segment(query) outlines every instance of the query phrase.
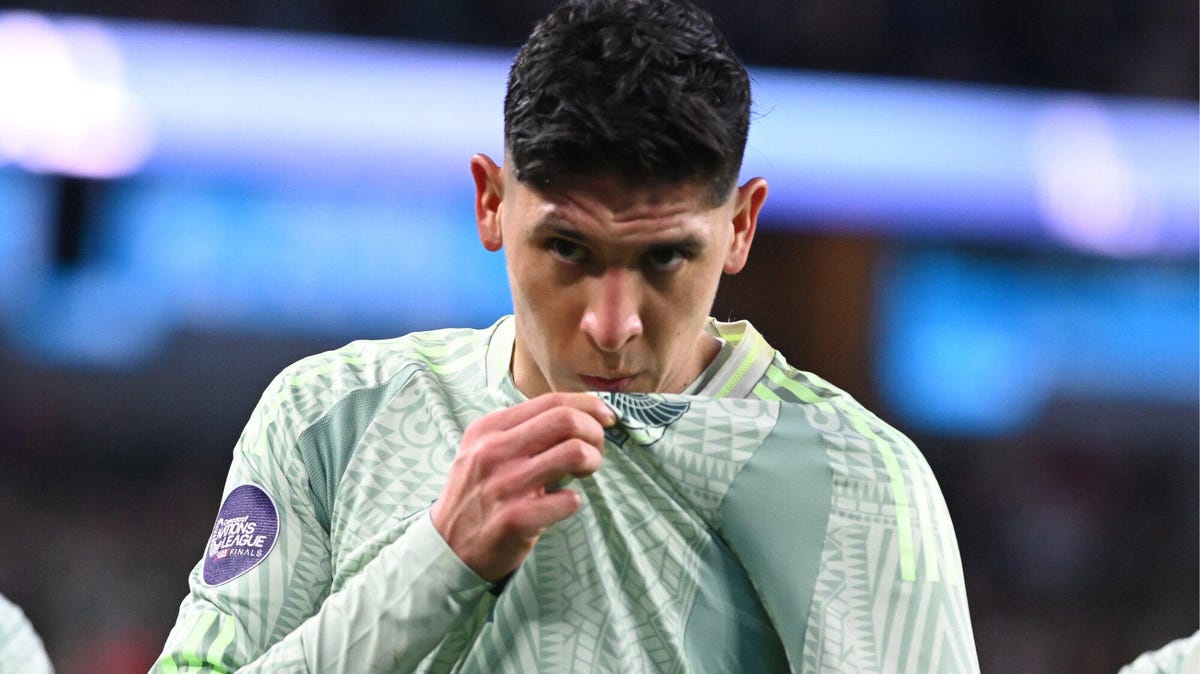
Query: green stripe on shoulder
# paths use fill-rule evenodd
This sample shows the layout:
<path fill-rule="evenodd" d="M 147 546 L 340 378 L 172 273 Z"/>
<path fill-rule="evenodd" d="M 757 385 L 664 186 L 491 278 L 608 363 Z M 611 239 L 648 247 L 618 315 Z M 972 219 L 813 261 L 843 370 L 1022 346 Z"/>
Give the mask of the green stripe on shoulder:
<path fill-rule="evenodd" d="M 757 359 L 762 349 L 766 347 L 765 341 L 759 336 L 752 345 L 749 351 L 738 366 L 735 372 L 720 390 L 716 397 L 727 397 L 734 388 L 746 374 Z"/>

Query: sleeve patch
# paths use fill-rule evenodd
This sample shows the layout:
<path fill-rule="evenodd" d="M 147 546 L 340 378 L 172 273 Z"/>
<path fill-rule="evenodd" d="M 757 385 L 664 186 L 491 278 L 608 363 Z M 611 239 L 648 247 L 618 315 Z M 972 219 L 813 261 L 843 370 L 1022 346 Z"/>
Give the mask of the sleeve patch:
<path fill-rule="evenodd" d="M 243 484 L 232 490 L 222 504 L 205 552 L 202 577 L 205 584 L 209 586 L 222 585 L 248 572 L 264 560 L 274 547 L 278 534 L 278 511 L 272 498 L 265 490 L 255 484 Z"/>

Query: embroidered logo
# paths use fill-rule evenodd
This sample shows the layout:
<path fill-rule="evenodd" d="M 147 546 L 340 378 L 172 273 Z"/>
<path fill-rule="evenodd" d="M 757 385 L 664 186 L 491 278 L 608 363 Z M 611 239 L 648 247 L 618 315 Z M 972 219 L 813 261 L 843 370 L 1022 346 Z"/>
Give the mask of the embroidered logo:
<path fill-rule="evenodd" d="M 272 550 L 278 536 L 278 512 L 271 496 L 259 486 L 252 484 L 243 484 L 232 490 L 222 504 L 205 552 L 202 577 L 205 584 L 211 586 L 221 585 L 243 575 L 263 561 Z"/>
<path fill-rule="evenodd" d="M 606 439 L 622 448 L 629 439 L 641 446 L 652 445 L 662 438 L 669 426 L 683 416 L 690 409 L 690 402 L 676 399 L 670 401 L 660 394 L 630 393 L 611 393 L 601 392 L 600 396 L 616 414 L 619 423 L 605 430 Z"/>

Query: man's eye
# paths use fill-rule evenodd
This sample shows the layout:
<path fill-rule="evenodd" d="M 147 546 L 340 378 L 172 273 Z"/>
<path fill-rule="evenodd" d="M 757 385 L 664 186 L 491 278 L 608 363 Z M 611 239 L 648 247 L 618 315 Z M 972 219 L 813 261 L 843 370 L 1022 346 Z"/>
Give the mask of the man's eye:
<path fill-rule="evenodd" d="M 650 267 L 656 270 L 663 271 L 670 271 L 680 266 L 687 256 L 683 250 L 676 248 L 667 247 L 652 249 L 647 255 L 647 262 Z"/>
<path fill-rule="evenodd" d="M 572 262 L 579 262 L 583 260 L 585 256 L 585 249 L 579 244 L 568 239 L 556 238 L 552 238 L 547 241 L 546 247 L 553 255 L 565 261 Z"/>

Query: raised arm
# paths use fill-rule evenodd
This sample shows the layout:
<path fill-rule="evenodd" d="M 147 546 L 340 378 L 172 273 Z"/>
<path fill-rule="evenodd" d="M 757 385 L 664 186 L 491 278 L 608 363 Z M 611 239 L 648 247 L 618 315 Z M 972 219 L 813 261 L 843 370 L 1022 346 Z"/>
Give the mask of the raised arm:
<path fill-rule="evenodd" d="M 327 672 L 414 671 L 452 631 L 484 612 L 492 600 L 487 590 L 521 563 L 545 527 L 574 513 L 579 498 L 569 490 L 545 489 L 567 475 L 584 476 L 598 468 L 607 408 L 592 395 L 546 396 L 482 417 L 466 429 L 444 489 L 432 511 L 409 513 L 396 526 L 403 531 L 332 595 L 331 540 L 313 502 L 307 469 L 289 448 L 296 442 L 271 405 L 261 405 L 238 444 L 219 515 L 203 559 L 191 573 L 191 589 L 154 671 Z"/>

